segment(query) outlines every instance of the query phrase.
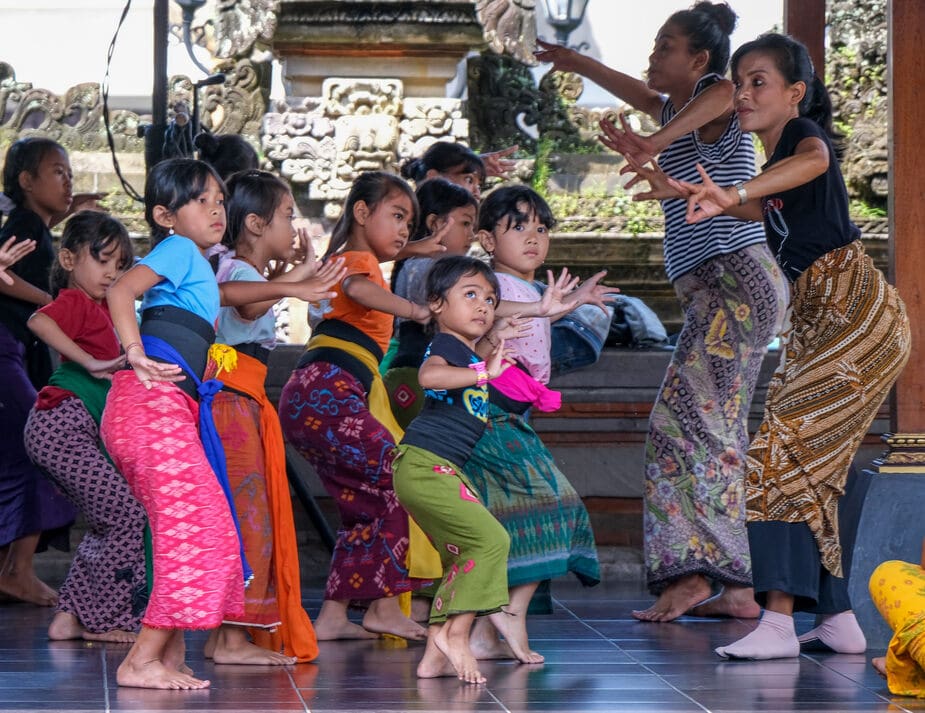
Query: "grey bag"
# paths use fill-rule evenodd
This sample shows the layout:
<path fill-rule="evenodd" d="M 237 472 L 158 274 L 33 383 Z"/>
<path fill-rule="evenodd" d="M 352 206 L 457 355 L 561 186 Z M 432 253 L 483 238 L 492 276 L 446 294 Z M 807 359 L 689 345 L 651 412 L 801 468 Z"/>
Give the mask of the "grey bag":
<path fill-rule="evenodd" d="M 654 311 L 640 299 L 620 293 L 615 295 L 614 314 L 606 344 L 613 346 L 627 346 L 639 348 L 665 345 L 669 342 L 666 329 Z"/>

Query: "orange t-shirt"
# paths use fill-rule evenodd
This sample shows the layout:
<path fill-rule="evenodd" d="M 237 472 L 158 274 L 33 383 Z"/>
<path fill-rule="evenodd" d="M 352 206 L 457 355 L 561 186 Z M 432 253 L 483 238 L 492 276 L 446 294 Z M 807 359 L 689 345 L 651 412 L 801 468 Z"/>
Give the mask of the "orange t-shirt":
<path fill-rule="evenodd" d="M 336 289 L 338 296 L 329 302 L 331 310 L 324 315 L 324 319 L 337 319 L 347 323 L 360 330 L 376 342 L 385 354 L 392 335 L 394 316 L 384 312 L 370 309 L 357 303 L 345 295 L 342 282 Z M 363 276 L 384 289 L 389 290 L 376 257 L 371 253 L 363 251 L 345 251 L 337 255 L 344 258 L 347 271 L 345 278 L 356 275 Z"/>

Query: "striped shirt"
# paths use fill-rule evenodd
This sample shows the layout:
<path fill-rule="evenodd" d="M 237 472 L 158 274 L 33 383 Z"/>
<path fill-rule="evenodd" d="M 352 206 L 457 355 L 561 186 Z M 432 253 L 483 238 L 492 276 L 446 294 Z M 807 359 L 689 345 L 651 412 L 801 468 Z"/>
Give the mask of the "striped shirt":
<path fill-rule="evenodd" d="M 665 218 L 665 236 L 664 247 L 665 267 L 669 280 L 674 281 L 707 260 L 719 255 L 732 253 L 754 244 L 764 242 L 765 236 L 761 223 L 741 220 L 730 216 L 721 215 L 695 224 L 687 224 L 685 220 L 687 205 L 684 199 L 661 200 Z M 701 142 L 698 132 L 693 132 L 675 140 L 658 158 L 659 167 L 668 175 L 679 180 L 701 183 L 695 164 L 699 162 L 718 186 L 726 186 L 753 178 L 756 173 L 754 148 L 750 134 L 741 132 L 737 117 L 734 112 L 723 134 L 712 145 Z M 692 99 L 707 88 L 723 78 L 717 74 L 710 74 L 701 78 L 694 89 Z M 679 112 L 668 99 L 663 106 L 661 117 L 663 126 Z"/>

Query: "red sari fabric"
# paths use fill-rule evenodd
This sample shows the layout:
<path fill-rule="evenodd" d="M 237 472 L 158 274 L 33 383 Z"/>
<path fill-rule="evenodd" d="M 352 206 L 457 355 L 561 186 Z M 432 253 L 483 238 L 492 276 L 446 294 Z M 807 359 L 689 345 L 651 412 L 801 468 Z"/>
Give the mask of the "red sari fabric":
<path fill-rule="evenodd" d="M 244 615 L 244 586 L 238 539 L 228 503 L 206 456 L 198 435 L 198 404 L 172 383 L 155 382 L 148 391 L 131 370 L 115 374 L 101 422 L 100 434 L 113 461 L 147 512 L 153 541 L 153 587 L 142 624 L 154 628 L 213 629 L 225 621 L 240 620 Z"/>

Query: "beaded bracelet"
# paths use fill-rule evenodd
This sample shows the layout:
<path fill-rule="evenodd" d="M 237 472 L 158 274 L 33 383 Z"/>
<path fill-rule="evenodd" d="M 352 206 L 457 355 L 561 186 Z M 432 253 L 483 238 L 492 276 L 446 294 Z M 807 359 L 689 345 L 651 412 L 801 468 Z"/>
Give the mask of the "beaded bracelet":
<path fill-rule="evenodd" d="M 480 362 L 470 363 L 468 367 L 476 372 L 477 376 L 476 386 L 481 387 L 487 384 L 489 380 L 489 376 L 485 361 L 478 361 Z"/>

